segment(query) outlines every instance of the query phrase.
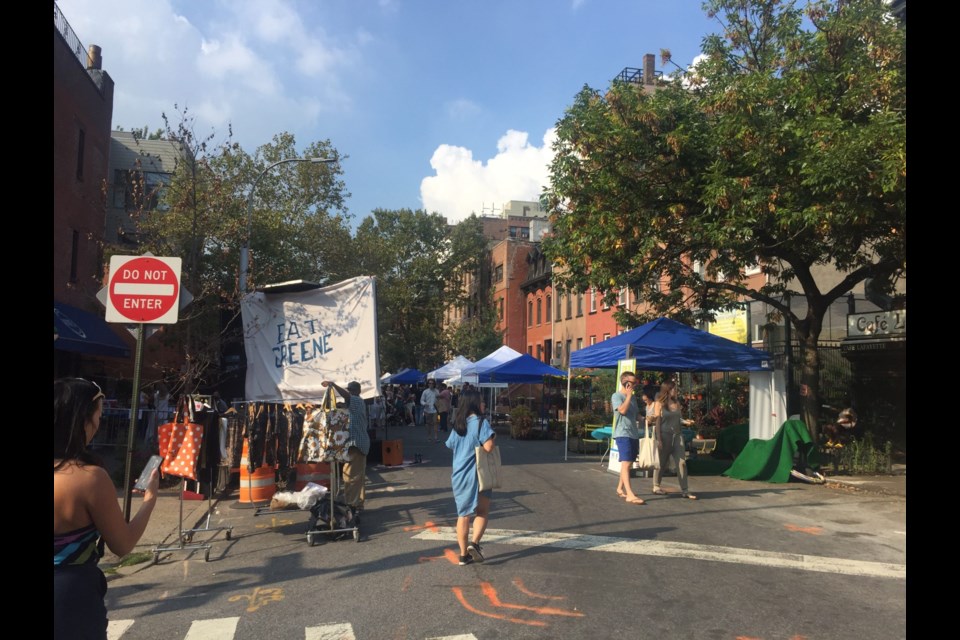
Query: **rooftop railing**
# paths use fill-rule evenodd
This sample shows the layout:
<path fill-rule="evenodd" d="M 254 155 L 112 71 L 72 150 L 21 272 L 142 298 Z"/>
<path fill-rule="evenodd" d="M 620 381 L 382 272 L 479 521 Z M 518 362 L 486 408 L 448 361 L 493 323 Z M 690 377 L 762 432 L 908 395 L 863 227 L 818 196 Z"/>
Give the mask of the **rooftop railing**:
<path fill-rule="evenodd" d="M 54 5 L 54 20 L 56 28 L 74 53 L 83 68 L 87 68 L 87 54 L 86 49 L 75 33 L 72 29 L 55 2 Z"/>

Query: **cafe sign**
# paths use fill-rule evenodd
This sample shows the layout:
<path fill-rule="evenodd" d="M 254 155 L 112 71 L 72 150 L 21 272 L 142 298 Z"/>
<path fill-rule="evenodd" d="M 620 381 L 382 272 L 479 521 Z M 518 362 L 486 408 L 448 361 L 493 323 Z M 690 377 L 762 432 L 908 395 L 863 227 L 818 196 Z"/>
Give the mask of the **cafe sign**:
<path fill-rule="evenodd" d="M 848 315 L 848 337 L 863 337 L 897 335 L 904 335 L 906 331 L 906 309 Z"/>

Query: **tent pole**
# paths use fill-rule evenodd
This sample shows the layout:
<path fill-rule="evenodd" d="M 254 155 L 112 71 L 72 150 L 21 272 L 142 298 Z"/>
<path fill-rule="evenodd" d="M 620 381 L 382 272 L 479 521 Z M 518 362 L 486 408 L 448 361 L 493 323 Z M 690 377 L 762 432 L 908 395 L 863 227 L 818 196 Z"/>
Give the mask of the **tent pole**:
<path fill-rule="evenodd" d="M 567 459 L 569 448 L 569 424 L 570 404 L 571 382 L 571 368 L 568 366 L 567 375 L 567 395 L 566 400 L 565 423 L 565 436 L 564 459 L 565 462 Z"/>

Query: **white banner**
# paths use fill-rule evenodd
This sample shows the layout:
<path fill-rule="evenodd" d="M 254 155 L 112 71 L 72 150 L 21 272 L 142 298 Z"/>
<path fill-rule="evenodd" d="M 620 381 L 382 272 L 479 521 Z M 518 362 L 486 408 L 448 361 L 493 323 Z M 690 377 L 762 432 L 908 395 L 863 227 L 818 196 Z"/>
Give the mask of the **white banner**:
<path fill-rule="evenodd" d="M 371 398 L 379 394 L 379 362 L 374 277 L 364 276 L 309 291 L 282 293 L 254 292 L 243 298 L 241 306 L 247 364 L 245 389 L 247 401 L 281 402 L 291 400 L 321 400 L 325 391 L 320 382 L 329 379 L 344 389 L 350 381 L 360 382 L 362 398 Z"/>

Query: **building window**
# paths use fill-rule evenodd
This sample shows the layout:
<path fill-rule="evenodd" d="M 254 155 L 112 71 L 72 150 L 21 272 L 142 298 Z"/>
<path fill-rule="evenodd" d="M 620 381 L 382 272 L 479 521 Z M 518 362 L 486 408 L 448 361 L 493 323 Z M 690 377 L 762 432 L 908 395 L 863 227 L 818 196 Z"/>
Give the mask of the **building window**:
<path fill-rule="evenodd" d="M 559 292 L 556 298 L 556 308 L 555 319 L 558 323 L 561 319 L 562 312 L 561 305 L 561 300 L 562 296 Z"/>
<path fill-rule="evenodd" d="M 498 283 L 502 281 L 504 273 L 503 270 L 503 264 L 499 264 L 495 266 L 494 271 L 493 282 Z"/>
<path fill-rule="evenodd" d="M 594 313 L 597 311 L 596 298 L 596 292 L 595 288 L 591 287 L 589 291 L 590 299 L 589 309 L 590 313 Z"/>
<path fill-rule="evenodd" d="M 628 288 L 624 287 L 619 290 L 618 306 L 626 306 L 628 303 Z"/>
<path fill-rule="evenodd" d="M 606 300 L 604 297 L 602 304 L 602 309 L 604 310 L 608 310 L 610 309 L 610 305 Z"/>
<path fill-rule="evenodd" d="M 546 315 L 545 320 L 547 323 L 551 323 L 552 303 L 551 295 L 546 295 L 545 313 Z"/>
<path fill-rule="evenodd" d="M 603 341 L 605 341 L 609 339 L 610 338 L 610 334 L 608 333 L 604 333 L 603 336 Z"/>
<path fill-rule="evenodd" d="M 568 293 L 566 296 L 566 319 L 572 319 L 572 294 Z"/>
<path fill-rule="evenodd" d="M 584 296 L 583 292 L 577 292 L 577 316 L 580 317 L 583 315 L 583 308 Z"/>
<path fill-rule="evenodd" d="M 537 345 L 536 353 L 536 357 L 537 359 L 542 361 L 543 351 L 543 346 L 540 344 Z"/>
<path fill-rule="evenodd" d="M 572 341 L 573 340 L 569 339 L 566 342 L 566 349 L 568 357 L 571 352 Z"/>
<path fill-rule="evenodd" d="M 78 277 L 78 261 L 79 241 L 80 233 L 75 229 L 72 233 L 71 255 L 70 262 L 70 282 L 76 282 Z"/>
<path fill-rule="evenodd" d="M 542 322 L 542 299 L 537 297 L 536 304 L 536 324 L 539 326 Z"/>
<path fill-rule="evenodd" d="M 533 304 L 532 300 L 528 302 L 528 327 L 533 327 Z"/>
<path fill-rule="evenodd" d="M 499 320 L 503 321 L 504 315 L 504 300 L 501 296 L 498 301 L 498 306 Z"/>
<path fill-rule="evenodd" d="M 84 176 L 84 162 L 85 140 L 85 130 L 80 127 L 78 137 L 77 157 L 76 174 L 77 181 L 82 181 Z"/>
<path fill-rule="evenodd" d="M 583 348 L 583 338 L 577 338 L 577 345 L 576 343 L 577 350 L 579 350 Z"/>
<path fill-rule="evenodd" d="M 590 338 L 590 345 L 592 346 L 596 344 L 596 337 L 595 335 L 591 335 Z"/>
<path fill-rule="evenodd" d="M 559 360 L 562 360 L 562 343 L 558 340 L 555 345 L 555 352 L 554 357 Z"/>
<path fill-rule="evenodd" d="M 531 355 L 532 357 L 533 352 L 532 345 L 528 345 L 527 350 L 528 348 L 528 355 Z"/>

